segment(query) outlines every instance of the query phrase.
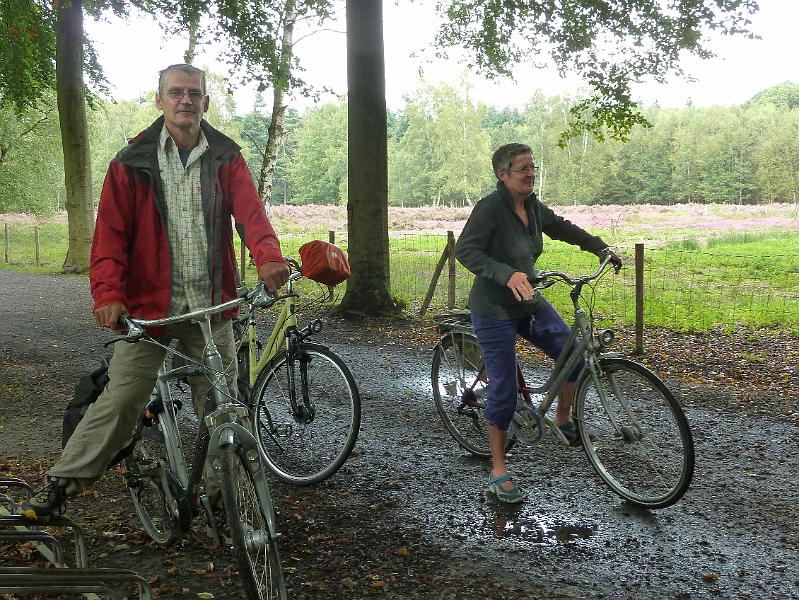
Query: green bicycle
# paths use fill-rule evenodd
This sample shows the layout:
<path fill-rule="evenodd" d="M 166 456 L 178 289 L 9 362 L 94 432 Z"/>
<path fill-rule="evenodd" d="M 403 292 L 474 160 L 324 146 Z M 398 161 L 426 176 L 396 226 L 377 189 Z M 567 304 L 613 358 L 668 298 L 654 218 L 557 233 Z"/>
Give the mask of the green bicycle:
<path fill-rule="evenodd" d="M 350 455 L 357 440 L 361 418 L 361 399 L 353 375 L 343 360 L 326 346 L 309 339 L 322 331 L 322 321 L 316 318 L 301 328 L 298 322 L 298 301 L 302 295 L 297 284 L 302 277 L 301 265 L 290 259 L 291 272 L 285 293 L 272 296 L 259 284 L 251 289 L 244 287 L 239 291 L 246 304 L 233 324 L 238 346 L 238 384 L 240 396 L 250 405 L 252 431 L 260 445 L 266 467 L 279 479 L 290 484 L 305 486 L 320 482 L 337 472 Z M 256 311 L 274 306 L 279 301 L 282 305 L 268 339 L 263 343 L 257 334 Z"/>

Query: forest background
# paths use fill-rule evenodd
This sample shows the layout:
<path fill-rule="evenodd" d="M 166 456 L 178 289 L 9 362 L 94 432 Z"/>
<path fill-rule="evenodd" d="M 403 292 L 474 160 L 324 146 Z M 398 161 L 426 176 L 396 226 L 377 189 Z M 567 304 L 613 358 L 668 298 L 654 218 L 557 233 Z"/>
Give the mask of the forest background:
<path fill-rule="evenodd" d="M 765 89 L 741 105 L 673 108 L 645 107 L 644 114 L 653 126 L 634 128 L 626 142 L 585 136 L 560 143 L 570 108 L 581 99 L 571 95 L 548 96 L 538 90 L 521 109 L 490 106 L 472 99 L 469 84 L 462 80 L 459 85 L 441 84 L 422 87 L 407 95 L 402 109 L 388 112 L 389 136 L 389 203 L 393 206 L 470 206 L 494 187 L 489 158 L 496 147 L 515 140 L 532 145 L 538 170 L 536 185 L 540 197 L 550 205 L 642 204 L 669 205 L 680 203 L 766 204 L 778 202 L 799 205 L 799 84 L 788 82 Z M 276 167 L 273 204 L 347 204 L 347 113 L 346 96 L 303 111 L 288 110 L 286 133 Z M 55 96 L 20 116 L 0 107 L 0 212 L 22 212 L 45 216 L 64 209 L 63 159 Z M 96 97 L 89 112 L 94 198 L 98 198 L 108 163 L 127 141 L 158 116 L 151 94 L 131 100 L 109 101 Z M 269 107 L 262 96 L 257 96 L 250 112 L 240 114 L 223 76 L 209 74 L 210 111 L 206 118 L 239 142 L 255 176 L 258 171 L 269 125 Z"/>

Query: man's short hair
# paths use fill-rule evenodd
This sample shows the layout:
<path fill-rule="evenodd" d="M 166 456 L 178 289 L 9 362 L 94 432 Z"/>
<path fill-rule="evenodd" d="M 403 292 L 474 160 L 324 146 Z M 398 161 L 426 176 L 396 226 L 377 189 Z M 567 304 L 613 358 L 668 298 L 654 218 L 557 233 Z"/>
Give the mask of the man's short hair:
<path fill-rule="evenodd" d="M 199 75 L 201 79 L 201 90 L 204 95 L 206 94 L 206 77 L 204 71 L 189 64 L 181 63 L 179 64 L 174 64 L 167 67 L 159 72 L 158 89 L 159 94 L 161 94 L 163 82 L 166 73 L 172 70 L 179 70 L 190 75 L 196 76 Z"/>
<path fill-rule="evenodd" d="M 493 170 L 495 177 L 500 169 L 508 172 L 515 156 L 522 154 L 532 154 L 531 148 L 525 144 L 517 143 L 510 143 L 502 146 L 495 151 L 492 157 L 492 164 Z"/>

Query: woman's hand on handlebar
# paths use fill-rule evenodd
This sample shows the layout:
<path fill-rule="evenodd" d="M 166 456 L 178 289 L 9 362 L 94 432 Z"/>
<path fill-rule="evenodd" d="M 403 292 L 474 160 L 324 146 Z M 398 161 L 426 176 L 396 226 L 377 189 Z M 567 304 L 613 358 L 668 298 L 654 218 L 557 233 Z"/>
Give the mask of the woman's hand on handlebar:
<path fill-rule="evenodd" d="M 613 267 L 617 274 L 623 266 L 622 260 L 610 247 L 606 247 L 599 251 L 598 256 L 601 263 L 608 257 L 610 263 Z"/>
<path fill-rule="evenodd" d="M 533 299 L 536 293 L 528 279 L 526 274 L 522 272 L 514 272 L 511 276 L 506 285 L 513 293 L 517 301 L 529 301 Z"/>
<path fill-rule="evenodd" d="M 113 330 L 120 331 L 122 328 L 119 322 L 119 317 L 122 315 L 127 315 L 128 311 L 125 305 L 121 303 L 111 303 L 95 309 L 94 314 L 96 321 L 99 325 Z"/>

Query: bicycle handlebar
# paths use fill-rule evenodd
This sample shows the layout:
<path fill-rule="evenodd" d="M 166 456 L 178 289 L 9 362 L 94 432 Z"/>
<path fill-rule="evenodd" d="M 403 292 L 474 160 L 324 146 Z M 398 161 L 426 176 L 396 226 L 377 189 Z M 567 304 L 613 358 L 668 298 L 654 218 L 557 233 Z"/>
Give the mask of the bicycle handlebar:
<path fill-rule="evenodd" d="M 559 280 L 564 282 L 572 287 L 592 281 L 600 277 L 612 262 L 613 255 L 608 251 L 597 269 L 593 274 L 573 278 L 566 274 L 560 271 L 544 271 L 539 273 L 533 277 L 528 277 L 528 279 L 535 289 L 544 289 L 553 285 Z"/>
<path fill-rule="evenodd" d="M 243 285 L 237 288 L 237 298 L 208 308 L 194 310 L 184 314 L 150 320 L 137 318 L 122 314 L 119 318 L 119 324 L 127 329 L 127 333 L 106 342 L 105 346 L 121 341 L 125 341 L 130 343 L 137 342 L 145 336 L 147 327 L 160 327 L 191 320 L 197 320 L 235 308 L 245 303 L 261 307 L 268 307 L 284 296 L 272 295 L 264 287 L 264 283 L 260 282 L 250 289 Z M 300 265 L 293 259 L 287 259 L 290 268 L 289 283 L 302 277 Z"/>

